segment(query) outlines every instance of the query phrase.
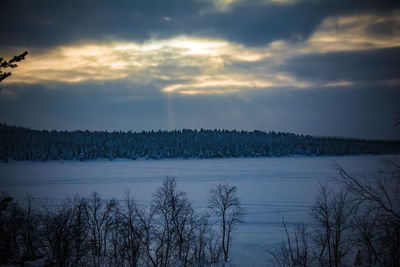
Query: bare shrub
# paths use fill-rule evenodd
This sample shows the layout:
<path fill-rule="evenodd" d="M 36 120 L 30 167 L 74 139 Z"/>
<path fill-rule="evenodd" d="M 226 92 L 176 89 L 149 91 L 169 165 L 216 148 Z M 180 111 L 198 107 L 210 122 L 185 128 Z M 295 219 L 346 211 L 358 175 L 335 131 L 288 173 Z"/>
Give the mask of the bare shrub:
<path fill-rule="evenodd" d="M 292 236 L 289 232 L 287 228 L 287 224 L 282 216 L 282 222 L 286 236 L 286 242 L 283 241 L 278 249 L 273 250 L 269 251 L 269 252 L 273 258 L 273 262 L 279 266 L 283 267 L 296 266 L 302 267 L 313 266 L 312 253 L 310 245 L 310 234 L 306 232 L 306 228 L 304 224 L 296 224 L 294 227 Z"/>

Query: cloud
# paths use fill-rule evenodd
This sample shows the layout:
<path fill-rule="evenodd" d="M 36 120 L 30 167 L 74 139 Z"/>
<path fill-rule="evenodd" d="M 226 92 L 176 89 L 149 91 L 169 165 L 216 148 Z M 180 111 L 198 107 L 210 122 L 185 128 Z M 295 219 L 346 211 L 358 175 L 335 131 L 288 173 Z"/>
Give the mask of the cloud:
<path fill-rule="evenodd" d="M 324 19 L 315 32 L 307 41 L 309 52 L 314 52 L 323 53 L 337 51 L 353 51 L 357 50 L 370 49 L 394 47 L 400 46 L 400 10 L 397 10 L 388 15 L 367 14 L 347 16 L 331 17 Z"/>
<path fill-rule="evenodd" d="M 133 83 L 148 84 L 158 84 L 163 92 L 168 93 L 197 94 L 206 94 L 235 92 L 244 88 L 254 88 L 271 87 L 292 85 L 297 86 L 295 82 L 272 75 L 255 75 L 233 67 L 233 63 L 242 62 L 255 62 L 270 56 L 268 49 L 249 49 L 241 45 L 235 44 L 222 40 L 181 36 L 172 39 L 152 40 L 144 43 L 126 42 L 119 42 L 87 43 L 57 47 L 43 53 L 31 52 L 31 56 L 13 72 L 7 83 L 47 83 L 56 82 L 75 83 L 91 81 L 127 80 Z"/>
<path fill-rule="evenodd" d="M 0 121 L 37 128 L 126 130 L 192 128 L 212 128 L 278 130 L 319 135 L 351 136 L 373 138 L 392 138 L 396 136 L 392 125 L 399 98 L 400 2 L 367 0 L 354 1 L 342 0 L 317 1 L 313 0 L 284 1 L 262 0 L 223 0 L 214 2 L 210 0 L 133 1 L 81 0 L 61 1 L 39 0 L 13 0 L 2 5 L 2 19 L 8 23 L 2 30 L 0 48 L 3 56 L 10 57 L 25 50 L 31 53 L 2 85 L 0 101 Z"/>
<path fill-rule="evenodd" d="M 231 12 L 234 7 L 240 5 L 240 6 L 245 5 L 249 5 L 247 4 L 251 3 L 251 5 L 258 5 L 279 4 L 292 4 L 300 1 L 298 0 L 254 0 L 250 2 L 245 0 L 202 0 L 211 3 L 216 10 L 223 12 Z"/>
<path fill-rule="evenodd" d="M 181 23 L 196 15 L 212 4 L 204 1 L 176 0 L 162 1 L 157 0 L 139 1 L 133 1 L 117 0 L 113 1 L 103 0 L 76 0 L 66 1 L 38 0 L 34 1 L 26 0 L 8 1 L 2 5 L 2 19 L 7 22 L 7 27 L 2 28 L 2 46 L 51 47 L 75 43 L 79 41 L 103 41 L 109 39 L 116 38 L 141 42 L 155 36 L 162 38 L 167 38 L 181 33 Z"/>
<path fill-rule="evenodd" d="M 87 43 L 57 47 L 43 53 L 32 51 L 30 57 L 14 71 L 12 76 L 5 82 L 10 83 L 38 83 L 47 84 L 64 82 L 65 83 L 79 83 L 89 81 L 113 81 L 124 80 L 136 84 L 150 84 L 159 88 L 161 92 L 172 94 L 196 95 L 201 94 L 228 94 L 240 92 L 244 90 L 255 90 L 283 87 L 303 88 L 310 87 L 309 83 L 299 81 L 282 73 L 274 71 L 273 66 L 283 58 L 280 54 L 282 47 L 275 43 L 265 48 L 249 48 L 223 40 L 183 36 L 171 39 L 153 40 L 143 43 L 113 41 L 100 43 Z"/>
<path fill-rule="evenodd" d="M 368 84 L 379 83 L 382 85 L 395 85 L 399 85 L 400 53 L 400 47 L 392 48 L 344 52 L 335 52 L 323 54 L 319 54 L 305 55 L 292 58 L 287 61 L 285 65 L 281 67 L 281 71 L 287 72 L 292 75 L 301 80 L 312 80 L 316 82 L 327 83 L 326 86 L 338 86 L 356 84 Z"/>
<path fill-rule="evenodd" d="M 371 14 L 329 17 L 322 21 L 310 38 L 301 42 L 293 43 L 282 40 L 272 42 L 263 47 L 249 47 L 222 39 L 197 37 L 184 35 L 168 39 L 150 39 L 145 42 L 121 41 L 85 42 L 55 47 L 47 50 L 33 49 L 26 61 L 22 62 L 6 83 L 79 83 L 89 81 L 113 81 L 124 80 L 134 84 L 150 84 L 162 92 L 170 94 L 198 95 L 203 94 L 229 94 L 252 90 L 271 90 L 282 87 L 303 88 L 350 86 L 362 82 L 381 82 L 394 85 L 398 84 L 398 70 L 400 39 L 400 11 L 395 11 L 389 16 Z M 377 28 L 388 23 L 392 26 L 383 36 L 377 36 L 374 32 Z"/>
<path fill-rule="evenodd" d="M 2 47 L 50 47 L 73 44 L 79 41 L 96 42 L 116 39 L 142 43 L 152 38 L 169 39 L 183 35 L 220 39 L 249 46 L 264 46 L 273 41 L 282 40 L 295 42 L 307 39 L 323 19 L 332 16 L 344 16 L 371 13 L 379 14 L 384 16 L 399 8 L 399 1 L 384 1 L 362 0 L 358 1 L 338 0 L 321 1 L 309 0 L 288 1 L 278 0 L 256 0 L 252 1 L 236 0 L 168 0 L 131 1 L 119 0 L 112 1 L 76 0 L 64 1 L 42 0 L 14 0 L 5 2 L 2 6 L 2 20 L 8 23 L 2 30 Z"/>

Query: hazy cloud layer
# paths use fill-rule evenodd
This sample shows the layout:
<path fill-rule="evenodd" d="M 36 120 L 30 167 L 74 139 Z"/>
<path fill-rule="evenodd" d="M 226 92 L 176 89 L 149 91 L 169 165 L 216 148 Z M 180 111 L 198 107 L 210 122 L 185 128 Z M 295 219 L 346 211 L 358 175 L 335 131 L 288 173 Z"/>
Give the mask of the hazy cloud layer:
<path fill-rule="evenodd" d="M 397 105 L 400 95 L 396 88 L 366 87 L 353 88 L 345 87 L 294 91 L 286 90 L 282 93 L 274 92 L 267 94 L 255 91 L 245 95 L 224 95 L 182 96 L 170 97 L 143 86 L 135 91 L 123 84 L 111 82 L 103 85 L 91 84 L 60 85 L 56 91 L 37 85 L 26 85 L 22 88 L 12 85 L 14 96 L 0 97 L 0 121 L 39 129 L 126 130 L 176 129 L 189 128 L 198 129 L 202 128 L 287 131 L 302 134 L 357 137 L 366 138 L 395 138 L 399 131 L 393 126 L 396 115 L 393 111 Z M 109 88 L 120 88 L 113 91 Z"/>

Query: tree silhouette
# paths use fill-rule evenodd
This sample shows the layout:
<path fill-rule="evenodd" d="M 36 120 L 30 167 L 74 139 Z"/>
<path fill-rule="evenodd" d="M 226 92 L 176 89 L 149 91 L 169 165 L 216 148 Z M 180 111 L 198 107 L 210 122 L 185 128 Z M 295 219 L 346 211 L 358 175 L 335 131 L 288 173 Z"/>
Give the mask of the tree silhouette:
<path fill-rule="evenodd" d="M 210 191 L 209 203 L 208 207 L 217 218 L 221 225 L 221 245 L 224 256 L 224 263 L 228 262 L 230 254 L 229 254 L 234 231 L 235 231 L 238 224 L 242 222 L 245 214 L 245 212 L 241 205 L 240 199 L 237 196 L 237 187 L 226 184 L 223 185 L 219 184 L 218 186 Z"/>
<path fill-rule="evenodd" d="M 25 56 L 29 53 L 26 51 L 21 54 L 17 56 L 15 56 L 11 59 L 7 61 L 0 57 L 0 82 L 1 82 L 8 77 L 11 76 L 11 72 L 4 71 L 6 70 L 4 69 L 10 68 L 12 69 L 17 67 L 18 66 L 16 63 L 21 61 L 25 59 Z M 0 89 L 1 91 L 1 87 Z"/>

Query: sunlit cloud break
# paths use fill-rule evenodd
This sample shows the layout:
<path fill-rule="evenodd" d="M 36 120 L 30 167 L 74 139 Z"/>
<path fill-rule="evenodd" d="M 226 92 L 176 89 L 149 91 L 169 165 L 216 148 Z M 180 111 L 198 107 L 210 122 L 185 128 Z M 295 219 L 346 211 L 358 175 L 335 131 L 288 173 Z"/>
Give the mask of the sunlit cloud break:
<path fill-rule="evenodd" d="M 375 14 L 368 14 L 348 16 L 329 17 L 324 19 L 316 31 L 308 41 L 307 52 L 312 51 L 322 53 L 337 51 L 350 51 L 372 49 L 379 48 L 400 47 L 400 11 L 398 10 L 389 15 L 384 16 Z"/>
<path fill-rule="evenodd" d="M 180 37 L 164 40 L 152 40 L 142 44 L 133 42 L 110 42 L 81 44 L 58 47 L 44 54 L 37 54 L 33 52 L 31 58 L 16 71 L 14 77 L 8 82 L 19 83 L 41 83 L 54 82 L 77 83 L 87 81 L 126 80 L 136 83 L 150 83 L 156 80 L 166 84 L 161 88 L 161 92 L 170 93 L 195 94 L 195 93 L 236 92 L 241 87 L 268 87 L 274 85 L 269 81 L 257 81 L 262 77 L 254 77 L 250 74 L 245 75 L 230 65 L 236 62 L 252 63 L 272 56 L 264 49 L 249 49 L 237 44 L 233 44 L 223 40 L 181 36 Z M 248 78 L 256 80 L 250 82 Z"/>
<path fill-rule="evenodd" d="M 216 9 L 221 11 L 225 11 L 230 10 L 228 9 L 236 4 L 245 3 L 247 2 L 245 1 L 247 0 L 202 0 L 204 1 L 208 1 L 213 3 Z M 284 4 L 290 4 L 298 2 L 300 0 L 258 0 L 252 2 L 256 4 L 265 3 Z M 247 1 L 248 4 L 250 2 L 248 1 Z"/>
<path fill-rule="evenodd" d="M 278 72 L 276 67 L 285 64 L 286 60 L 299 55 L 396 47 L 400 47 L 400 12 L 395 12 L 390 16 L 368 15 L 329 17 L 325 19 L 308 39 L 294 44 L 281 40 L 275 41 L 263 47 L 250 47 L 216 38 L 202 38 L 194 36 L 182 36 L 166 39 L 152 39 L 143 43 L 128 41 L 90 42 L 56 47 L 44 52 L 39 52 L 32 48 L 29 58 L 14 71 L 12 77 L 5 81 L 9 83 L 77 83 L 89 81 L 102 81 L 127 80 L 133 83 L 155 85 L 162 93 L 191 95 L 204 94 L 230 94 L 246 90 L 285 87 L 299 88 L 352 86 L 354 82 L 340 80 L 326 84 L 320 84 L 314 81 L 300 81 L 286 73 Z M 370 32 L 371 27 L 387 22 L 391 23 L 393 33 L 386 35 L 377 36 Z"/>

